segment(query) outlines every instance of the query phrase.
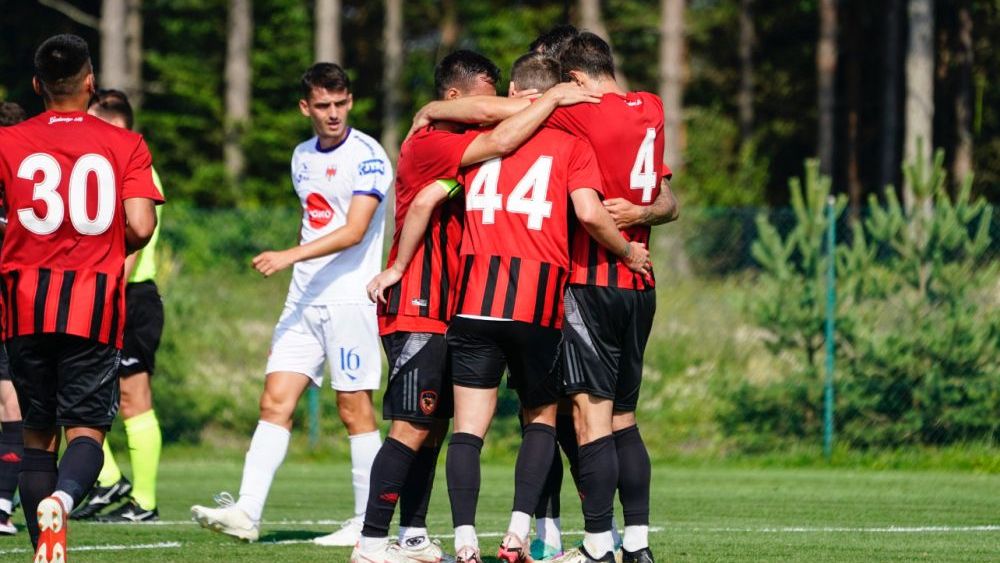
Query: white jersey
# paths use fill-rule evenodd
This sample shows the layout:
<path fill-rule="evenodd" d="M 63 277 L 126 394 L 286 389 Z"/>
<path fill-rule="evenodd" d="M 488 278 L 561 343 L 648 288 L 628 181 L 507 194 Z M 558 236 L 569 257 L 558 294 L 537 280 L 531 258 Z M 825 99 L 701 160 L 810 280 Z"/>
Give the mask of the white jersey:
<path fill-rule="evenodd" d="M 354 195 L 367 195 L 383 201 L 393 181 L 393 171 L 387 155 L 378 142 L 368 135 L 355 129 L 349 129 L 347 136 L 340 144 L 329 149 L 320 149 L 317 136 L 302 143 L 294 150 L 291 165 L 292 180 L 303 210 L 300 244 L 311 242 L 345 225 L 351 200 Z M 364 286 L 381 270 L 385 206 L 380 203 L 361 242 L 340 252 L 296 263 L 286 302 L 310 305 L 327 305 L 341 303 L 369 303 Z"/>

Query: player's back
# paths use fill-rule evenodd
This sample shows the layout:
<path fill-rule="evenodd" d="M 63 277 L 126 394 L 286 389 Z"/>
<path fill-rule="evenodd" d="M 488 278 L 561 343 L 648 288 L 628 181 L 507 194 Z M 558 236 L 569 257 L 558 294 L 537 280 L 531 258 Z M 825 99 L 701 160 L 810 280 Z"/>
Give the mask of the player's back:
<path fill-rule="evenodd" d="M 636 205 L 650 205 L 659 194 L 660 181 L 666 171 L 662 161 L 664 150 L 664 118 L 662 102 L 658 96 L 644 92 L 630 92 L 624 95 L 607 93 L 598 104 L 583 104 L 557 109 L 549 119 L 550 124 L 587 139 L 597 154 L 605 198 L 623 198 Z M 574 232 L 572 252 L 573 264 L 572 282 L 640 289 L 652 286 L 652 281 L 630 271 L 616 258 L 597 245 L 582 228 Z M 649 245 L 649 226 L 638 225 L 622 231 L 627 239 Z"/>
<path fill-rule="evenodd" d="M 465 170 L 459 179 L 466 187 L 466 219 L 461 252 L 463 273 L 458 308 L 461 313 L 506 318 L 557 327 L 561 322 L 561 294 L 569 270 L 568 233 L 570 192 L 581 187 L 602 190 L 593 151 L 585 141 L 556 129 L 543 128 L 517 150 L 501 159 L 493 159 Z"/>
<path fill-rule="evenodd" d="M 142 197 L 163 201 L 152 183 L 150 154 L 141 136 L 81 112 L 46 112 L 13 127 L 0 129 L 0 182 L 4 189 L 4 202 L 8 212 L 8 226 L 0 255 L 0 269 L 6 306 L 5 329 L 7 337 L 33 333 L 64 332 L 114 344 L 120 337 L 124 285 L 125 233 L 126 223 L 122 201 L 130 197 Z"/>

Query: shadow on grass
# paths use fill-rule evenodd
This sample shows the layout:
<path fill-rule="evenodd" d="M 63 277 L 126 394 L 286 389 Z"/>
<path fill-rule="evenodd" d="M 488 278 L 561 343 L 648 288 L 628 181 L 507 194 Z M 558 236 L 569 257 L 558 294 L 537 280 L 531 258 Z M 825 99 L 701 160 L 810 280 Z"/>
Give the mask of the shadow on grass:
<path fill-rule="evenodd" d="M 257 543 L 274 543 L 288 541 L 310 541 L 318 537 L 325 535 L 327 533 L 307 530 L 279 530 L 262 535 Z"/>

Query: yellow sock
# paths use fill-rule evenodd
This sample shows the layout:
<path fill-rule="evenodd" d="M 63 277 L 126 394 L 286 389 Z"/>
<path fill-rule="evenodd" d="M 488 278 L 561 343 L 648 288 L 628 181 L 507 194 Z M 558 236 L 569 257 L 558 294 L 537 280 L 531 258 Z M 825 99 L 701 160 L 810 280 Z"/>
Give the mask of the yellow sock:
<path fill-rule="evenodd" d="M 159 460 L 161 451 L 162 439 L 159 423 L 154 411 L 151 410 L 125 420 L 124 424 L 127 435 L 133 476 L 133 484 L 132 497 L 139 506 L 146 510 L 152 510 L 156 508 L 156 486 Z"/>
<path fill-rule="evenodd" d="M 104 458 L 104 462 L 100 473 L 99 474 L 97 484 L 102 487 L 109 487 L 121 480 L 122 474 L 108 443 L 106 438 L 103 445 Z"/>

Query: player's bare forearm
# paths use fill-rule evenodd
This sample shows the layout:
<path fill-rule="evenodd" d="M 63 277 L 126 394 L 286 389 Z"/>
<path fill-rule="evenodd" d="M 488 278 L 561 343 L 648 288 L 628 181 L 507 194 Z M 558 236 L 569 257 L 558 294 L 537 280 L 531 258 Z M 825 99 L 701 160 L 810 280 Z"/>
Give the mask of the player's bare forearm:
<path fill-rule="evenodd" d="M 345 225 L 311 242 L 280 251 L 265 251 L 255 257 L 252 262 L 252 266 L 265 276 L 270 276 L 298 262 L 329 255 L 345 250 L 362 242 L 367 231 L 372 218 L 380 203 L 379 199 L 366 195 L 355 195 L 351 201 Z"/>
<path fill-rule="evenodd" d="M 417 249 L 421 243 L 435 209 L 448 199 L 448 192 L 442 188 L 435 182 L 425 187 L 418 193 L 407 212 L 400 235 L 397 251 L 396 259 L 392 267 L 400 273 L 404 272 L 413 258 Z"/>
<path fill-rule="evenodd" d="M 156 228 L 157 220 L 154 201 L 146 198 L 130 198 L 123 201 L 126 220 L 125 238 L 128 252 L 134 252 L 141 249 L 149 242 Z"/>
<path fill-rule="evenodd" d="M 578 189 L 571 193 L 571 197 L 577 219 L 595 241 L 612 252 L 617 256 L 625 260 L 631 269 L 642 272 L 647 271 L 648 251 L 641 244 L 625 241 L 610 215 L 602 206 L 596 191 L 588 189 Z"/>
<path fill-rule="evenodd" d="M 645 206 L 634 204 L 622 198 L 609 199 L 604 201 L 604 206 L 611 215 L 619 229 L 626 229 L 637 225 L 654 226 L 675 221 L 679 216 L 679 205 L 670 188 L 668 181 L 664 178 L 661 187 L 660 195 L 649 205 Z"/>
<path fill-rule="evenodd" d="M 127 282 L 130 279 L 136 263 L 138 257 L 142 251 L 132 253 L 127 256 L 125 260 L 124 267 L 124 278 Z"/>
<path fill-rule="evenodd" d="M 514 114 L 530 105 L 530 100 L 526 98 L 513 98 L 494 96 L 472 96 L 464 98 L 433 101 L 421 108 L 415 115 L 410 129 L 406 137 L 409 138 L 413 133 L 435 121 L 451 121 L 460 123 L 479 124 L 489 124 L 498 122 Z"/>

